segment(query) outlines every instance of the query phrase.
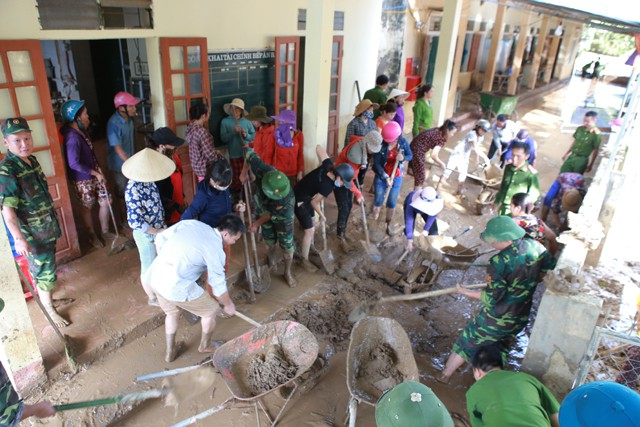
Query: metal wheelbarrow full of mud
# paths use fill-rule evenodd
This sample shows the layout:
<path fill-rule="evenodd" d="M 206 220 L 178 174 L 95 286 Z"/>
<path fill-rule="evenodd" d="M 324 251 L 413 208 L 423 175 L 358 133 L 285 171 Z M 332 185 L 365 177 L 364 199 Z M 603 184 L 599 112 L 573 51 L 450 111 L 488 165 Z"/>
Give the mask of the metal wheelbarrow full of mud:
<path fill-rule="evenodd" d="M 471 247 L 464 246 L 457 242 L 454 238 L 448 236 L 440 235 L 438 236 L 417 236 L 414 240 L 414 245 L 418 251 L 418 255 L 412 267 L 405 278 L 400 281 L 405 294 L 409 294 L 415 291 L 423 288 L 427 288 L 437 281 L 441 273 L 446 270 L 461 270 L 465 273 L 470 267 L 477 266 L 485 266 L 482 264 L 476 264 L 475 260 L 488 252 L 480 253 L 476 248 L 478 245 Z M 464 282 L 464 275 L 461 281 Z"/>
<path fill-rule="evenodd" d="M 482 215 L 486 207 L 487 207 L 495 203 L 496 194 L 502 182 L 503 170 L 498 166 L 492 163 L 490 165 L 482 169 L 478 176 L 469 175 L 470 178 L 480 182 L 482 184 L 482 188 L 475 202 L 476 204 L 476 212 L 478 215 Z"/>
<path fill-rule="evenodd" d="M 179 423 L 173 426 L 186 426 L 228 408 L 233 404 L 248 401 L 253 402 L 258 426 L 259 426 L 259 409 L 265 414 L 271 426 L 276 425 L 299 384 L 299 379 L 312 365 L 317 359 L 319 346 L 315 336 L 302 324 L 290 321 L 278 321 L 265 324 L 225 343 L 213 354 L 213 363 L 220 373 L 232 395 L 229 399 L 217 406 L 209 409 Z M 275 418 L 272 419 L 260 398 L 286 386 L 292 386 L 293 390 L 288 396 Z"/>
<path fill-rule="evenodd" d="M 419 374 L 409 338 L 402 326 L 395 319 L 379 317 L 366 317 L 357 322 L 352 331 L 347 357 L 347 385 L 351 397 L 348 410 L 349 427 L 355 427 L 358 404 L 362 402 L 374 406 L 384 392 L 405 381 L 419 381 Z"/>

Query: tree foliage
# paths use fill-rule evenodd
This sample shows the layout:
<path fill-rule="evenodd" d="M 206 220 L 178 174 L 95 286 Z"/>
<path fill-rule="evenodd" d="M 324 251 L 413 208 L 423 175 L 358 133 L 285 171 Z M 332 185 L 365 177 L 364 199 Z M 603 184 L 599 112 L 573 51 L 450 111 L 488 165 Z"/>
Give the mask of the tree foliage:
<path fill-rule="evenodd" d="M 585 27 L 583 33 L 581 42 L 583 46 L 583 50 L 589 51 L 604 55 L 613 56 L 620 56 L 636 48 L 632 35 L 617 33 L 593 27 Z"/>

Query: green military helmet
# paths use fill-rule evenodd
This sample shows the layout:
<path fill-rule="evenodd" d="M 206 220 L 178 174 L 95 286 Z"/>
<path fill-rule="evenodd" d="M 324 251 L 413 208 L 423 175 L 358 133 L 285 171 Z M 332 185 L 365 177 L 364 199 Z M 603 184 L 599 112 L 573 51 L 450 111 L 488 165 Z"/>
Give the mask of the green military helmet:
<path fill-rule="evenodd" d="M 277 170 L 272 170 L 265 174 L 262 179 L 262 190 L 268 198 L 275 200 L 280 200 L 287 196 L 291 189 L 290 183 L 285 174 Z"/>
<path fill-rule="evenodd" d="M 5 304 L 3 299 L 1 297 L 0 300 L 0 312 L 2 312 L 4 308 Z"/>
<path fill-rule="evenodd" d="M 406 381 L 399 384 L 392 389 L 384 393 L 377 402 L 375 412 L 376 426 L 381 427 L 411 427 L 415 426 L 434 427 L 454 427 L 454 423 L 447 409 L 430 388 L 418 382 L 412 381 Z"/>
<path fill-rule="evenodd" d="M 491 219 L 487 224 L 485 229 L 481 234 L 482 240 L 489 243 L 504 242 L 518 239 L 523 237 L 525 233 L 525 230 L 516 224 L 512 218 L 508 216 L 499 216 Z"/>

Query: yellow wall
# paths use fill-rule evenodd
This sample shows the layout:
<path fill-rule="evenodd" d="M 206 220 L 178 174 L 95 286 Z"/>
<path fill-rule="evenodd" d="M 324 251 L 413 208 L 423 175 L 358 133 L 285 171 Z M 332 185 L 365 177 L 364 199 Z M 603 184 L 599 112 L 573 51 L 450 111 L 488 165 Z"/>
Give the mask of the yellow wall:
<path fill-rule="evenodd" d="M 40 30 L 35 0 L 1 0 L 0 5 L 0 16 L 13 18 L 4 20 L 0 30 L 0 39 L 79 40 L 133 38 L 146 38 L 151 86 L 155 91 L 153 99 L 156 126 L 164 124 L 161 89 L 159 62 L 153 55 L 158 52 L 158 37 L 207 37 L 208 50 L 254 49 L 274 47 L 274 36 L 304 36 L 306 32 L 297 30 L 298 8 L 307 9 L 307 1 L 322 1 L 318 0 L 246 0 L 241 2 L 204 0 L 153 0 L 153 11 L 154 29 L 122 30 Z M 341 119 L 341 141 L 344 137 L 345 128 L 358 101 L 354 83 L 358 79 L 363 90 L 374 86 L 382 0 L 347 0 L 335 2 L 335 9 L 345 13 L 345 30 L 333 34 L 344 35 L 344 50 L 340 107 Z"/>

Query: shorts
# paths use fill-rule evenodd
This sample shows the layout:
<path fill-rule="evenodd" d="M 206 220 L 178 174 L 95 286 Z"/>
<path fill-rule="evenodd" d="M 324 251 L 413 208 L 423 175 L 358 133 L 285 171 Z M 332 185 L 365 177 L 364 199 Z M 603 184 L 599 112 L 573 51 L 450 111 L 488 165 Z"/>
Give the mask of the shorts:
<path fill-rule="evenodd" d="M 215 317 L 220 310 L 219 304 L 205 291 L 201 296 L 194 300 L 190 301 L 182 301 L 178 302 L 169 300 L 156 293 L 159 305 L 166 315 L 176 315 L 180 313 L 180 308 L 202 318 L 206 318 Z"/>
<path fill-rule="evenodd" d="M 285 253 L 292 253 L 295 251 L 294 236 L 293 217 L 291 220 L 274 222 L 273 219 L 262 224 L 261 229 L 264 241 L 268 245 L 274 245 L 277 241 Z"/>
<path fill-rule="evenodd" d="M 443 174 L 444 179 L 448 179 L 452 171 L 458 171 L 458 182 L 462 183 L 466 180 L 468 169 L 469 162 L 469 158 L 463 155 L 452 154 L 449 159 L 446 165 L 446 168 Z"/>
<path fill-rule="evenodd" d="M 84 207 L 88 209 L 92 208 L 95 204 L 97 200 L 101 205 L 110 200 L 109 194 L 102 186 L 96 178 L 92 176 L 91 180 L 71 181 L 73 191 L 76 196 Z"/>
<path fill-rule="evenodd" d="M 315 212 L 310 202 L 303 202 L 299 204 L 296 204 L 295 209 L 295 213 L 296 217 L 302 226 L 304 230 L 307 230 L 313 228 L 313 220 Z"/>
<path fill-rule="evenodd" d="M 27 257 L 30 272 L 38 289 L 47 292 L 51 292 L 57 283 L 56 264 L 56 240 L 52 242 L 35 244 L 32 240 L 27 242 L 31 245 L 31 252 Z"/>
<path fill-rule="evenodd" d="M 114 187 L 114 195 L 120 199 L 124 199 L 125 191 L 128 183 L 128 179 L 121 172 L 115 171 L 111 171 L 112 182 Z"/>

